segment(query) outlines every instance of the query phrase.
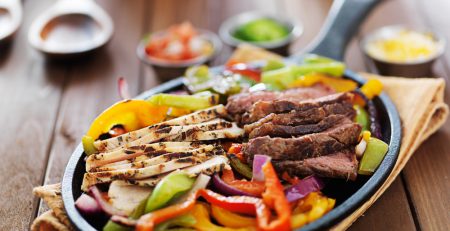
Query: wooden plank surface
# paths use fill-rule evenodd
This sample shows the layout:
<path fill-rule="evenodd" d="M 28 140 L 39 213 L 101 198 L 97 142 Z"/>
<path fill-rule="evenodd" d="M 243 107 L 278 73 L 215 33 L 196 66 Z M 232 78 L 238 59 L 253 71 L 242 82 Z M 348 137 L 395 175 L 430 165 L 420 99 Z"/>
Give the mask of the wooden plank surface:
<path fill-rule="evenodd" d="M 59 66 L 46 63 L 44 59 L 28 46 L 27 35 L 27 30 L 32 20 L 40 11 L 53 2 L 49 0 L 40 2 L 32 1 L 25 5 L 25 11 L 30 12 L 21 27 L 14 42 L 9 48 L 9 52 L 0 51 L 3 60 L 0 64 L 0 119 L 3 130 L 0 134 L 0 172 L 0 230 L 26 230 L 29 226 L 30 218 L 34 217 L 33 209 L 38 205 L 31 193 L 33 187 L 42 183 L 43 171 L 47 163 L 47 156 L 51 143 L 57 111 L 66 74 L 66 65 Z"/>
<path fill-rule="evenodd" d="M 56 64 L 47 62 L 40 54 L 29 48 L 26 37 L 29 24 L 42 10 L 54 2 L 49 0 L 24 1 L 26 18 L 10 50 L 0 50 L 0 121 L 4 122 L 4 128 L 7 133 L 0 134 L 0 156 L 4 159 L 0 163 L 0 168 L 7 173 L 0 176 L 0 184 L 9 186 L 0 188 L 0 230 L 26 230 L 38 207 L 31 194 L 32 187 L 45 183 L 54 183 L 60 181 L 68 158 L 95 116 L 118 99 L 116 88 L 117 77 L 125 76 L 129 82 L 133 95 L 160 83 L 152 69 L 140 63 L 135 54 L 135 48 L 139 40 L 145 33 L 166 28 L 171 24 L 188 20 L 199 26 L 217 32 L 221 22 L 232 15 L 249 10 L 258 10 L 276 14 L 280 14 L 304 24 L 304 35 L 292 46 L 291 51 L 300 50 L 314 38 L 321 26 L 332 2 L 328 0 L 313 1 L 307 0 L 251 0 L 246 1 L 236 0 L 219 1 L 197 0 L 179 1 L 175 0 L 131 1 L 126 3 L 104 0 L 98 1 L 113 18 L 116 30 L 112 41 L 102 50 L 90 58 L 83 61 Z M 450 197 L 445 193 L 450 187 L 450 158 L 449 151 L 444 144 L 450 140 L 450 125 L 448 121 L 444 128 L 427 141 L 415 155 L 402 174 L 385 193 L 350 229 L 355 230 L 413 230 L 417 228 L 427 230 L 446 230 L 450 223 Z M 369 18 L 362 28 L 362 35 L 380 26 L 401 23 L 416 26 L 423 26 L 437 30 L 450 39 L 450 22 L 444 12 L 450 12 L 450 3 L 433 0 L 429 1 L 413 0 L 387 0 Z M 358 71 L 367 70 L 356 38 L 348 50 L 346 57 L 349 67 Z M 444 59 L 440 60 L 435 67 L 436 74 L 448 78 L 449 72 L 450 51 L 447 49 Z M 226 46 L 213 63 L 222 64 L 233 50 Z M 41 207 L 39 212 L 45 211 L 45 207 Z"/>

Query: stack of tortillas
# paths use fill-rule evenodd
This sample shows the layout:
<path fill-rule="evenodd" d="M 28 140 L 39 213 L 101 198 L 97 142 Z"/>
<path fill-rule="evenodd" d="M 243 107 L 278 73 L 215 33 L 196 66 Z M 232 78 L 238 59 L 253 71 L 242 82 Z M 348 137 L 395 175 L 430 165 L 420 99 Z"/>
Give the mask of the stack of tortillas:
<path fill-rule="evenodd" d="M 396 106 L 401 118 L 403 130 L 402 144 L 397 162 L 389 177 L 373 196 L 352 214 L 334 227 L 333 230 L 345 230 L 374 203 L 391 184 L 396 178 L 419 145 L 442 126 L 448 117 L 449 111 L 448 105 L 444 104 L 444 95 L 445 81 L 441 78 L 415 78 L 383 77 L 370 74 L 361 74 L 367 78 L 377 78 L 383 83 L 384 89 Z M 34 221 L 31 230 L 38 230 L 43 226 L 57 230 L 73 230 L 63 208 L 63 204 L 60 194 L 60 184 L 55 185 L 49 185 L 35 188 L 34 194 L 42 198 L 47 203 L 51 210 L 41 215 Z M 255 47 L 247 45 L 241 45 L 234 53 L 231 59 L 241 62 L 247 62 L 259 60 L 276 59 L 282 59 L 277 55 Z"/>

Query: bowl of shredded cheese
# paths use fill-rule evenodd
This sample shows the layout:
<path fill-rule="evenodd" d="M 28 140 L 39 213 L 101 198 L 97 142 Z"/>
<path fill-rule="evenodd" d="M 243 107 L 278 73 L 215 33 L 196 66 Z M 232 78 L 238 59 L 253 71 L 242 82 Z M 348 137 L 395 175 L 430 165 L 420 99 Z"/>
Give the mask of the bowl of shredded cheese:
<path fill-rule="evenodd" d="M 440 36 L 433 32 L 428 31 L 411 29 L 404 26 L 395 25 L 383 27 L 371 33 L 362 40 L 361 47 L 366 55 L 373 63 L 380 74 L 389 75 L 411 77 L 421 77 L 430 76 L 433 62 L 443 53 L 445 45 L 444 39 Z"/>

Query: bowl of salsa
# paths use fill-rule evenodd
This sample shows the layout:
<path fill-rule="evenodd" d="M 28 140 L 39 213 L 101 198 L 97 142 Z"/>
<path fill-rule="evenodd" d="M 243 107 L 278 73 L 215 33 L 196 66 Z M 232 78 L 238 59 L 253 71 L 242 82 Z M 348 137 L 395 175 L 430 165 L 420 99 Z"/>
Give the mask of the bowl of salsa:
<path fill-rule="evenodd" d="M 196 28 L 189 22 L 185 22 L 171 26 L 167 29 L 151 33 L 145 36 L 140 42 L 137 48 L 137 54 L 141 61 L 153 67 L 161 80 L 165 81 L 179 76 L 183 74 L 187 67 L 207 63 L 213 59 L 222 48 L 222 44 L 218 36 L 214 33 L 208 30 Z"/>
<path fill-rule="evenodd" d="M 287 19 L 280 17 L 259 12 L 246 12 L 234 16 L 226 20 L 220 27 L 219 34 L 223 41 L 230 46 L 235 47 L 242 43 L 249 43 L 256 46 L 276 52 L 283 55 L 286 55 L 289 46 L 292 42 L 300 37 L 303 31 L 303 27 L 299 24 L 295 24 Z"/>

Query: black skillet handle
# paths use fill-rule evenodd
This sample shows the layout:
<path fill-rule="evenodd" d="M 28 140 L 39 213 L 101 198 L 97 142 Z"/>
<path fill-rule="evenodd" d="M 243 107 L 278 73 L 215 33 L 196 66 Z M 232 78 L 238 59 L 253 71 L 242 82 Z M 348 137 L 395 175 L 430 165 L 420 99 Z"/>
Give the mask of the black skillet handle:
<path fill-rule="evenodd" d="M 343 60 L 346 48 L 349 42 L 358 29 L 360 25 L 364 20 L 368 14 L 380 0 L 334 0 L 328 16 L 319 34 L 312 43 L 305 49 L 301 53 L 293 55 L 294 60 L 301 58 L 302 54 L 309 53 L 313 53 L 339 60 Z"/>

